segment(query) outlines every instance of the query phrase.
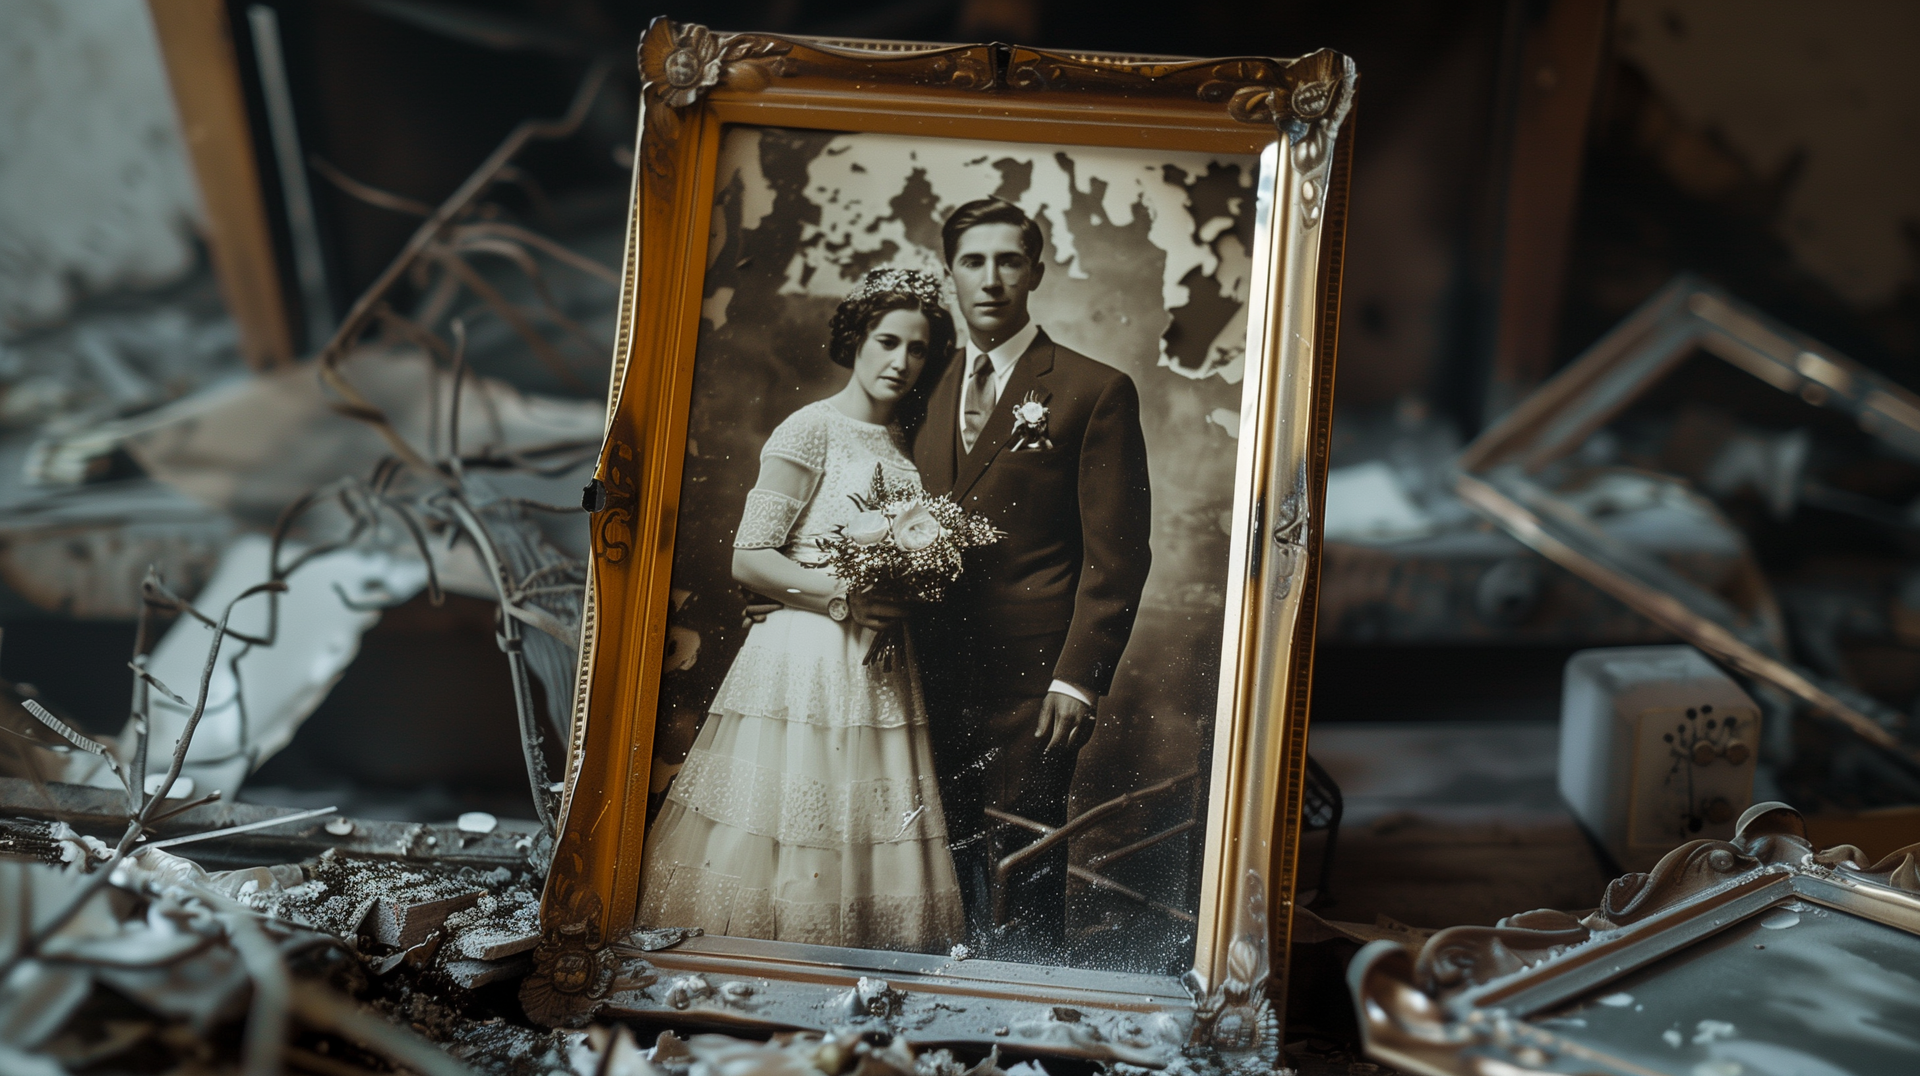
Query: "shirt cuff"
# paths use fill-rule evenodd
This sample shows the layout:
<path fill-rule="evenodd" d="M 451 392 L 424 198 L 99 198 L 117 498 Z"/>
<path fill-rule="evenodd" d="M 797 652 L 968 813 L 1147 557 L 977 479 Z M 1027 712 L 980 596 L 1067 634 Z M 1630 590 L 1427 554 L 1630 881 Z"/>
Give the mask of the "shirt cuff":
<path fill-rule="evenodd" d="M 1096 705 L 1095 701 L 1091 698 L 1081 689 L 1062 680 L 1055 679 L 1050 683 L 1049 693 L 1055 692 L 1064 694 L 1079 700 L 1089 706 Z"/>

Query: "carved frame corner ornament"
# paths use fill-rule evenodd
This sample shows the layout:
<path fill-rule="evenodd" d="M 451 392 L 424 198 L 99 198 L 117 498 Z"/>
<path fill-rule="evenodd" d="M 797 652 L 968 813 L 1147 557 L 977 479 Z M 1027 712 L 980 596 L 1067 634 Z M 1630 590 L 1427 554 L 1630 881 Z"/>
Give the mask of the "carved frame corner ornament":
<path fill-rule="evenodd" d="M 1527 1020 L 1599 991 L 1609 983 L 1671 956 L 1725 928 L 1795 899 L 1822 905 L 1910 934 L 1920 934 L 1920 844 L 1904 847 L 1870 864 L 1861 849 L 1847 844 L 1816 851 L 1800 815 L 1786 804 L 1768 801 L 1744 812 L 1730 841 L 1700 839 L 1679 846 L 1648 872 L 1627 874 L 1609 884 L 1599 908 L 1583 918 L 1547 909 L 1506 917 L 1492 927 L 1462 926 L 1436 932 L 1419 951 L 1393 941 L 1376 941 L 1363 948 L 1349 965 L 1348 980 L 1368 1055 L 1409 1072 L 1438 1076 L 1507 1076 L 1566 1071 L 1624 1076 L 1646 1070 Z"/>
<path fill-rule="evenodd" d="M 657 17 L 643 36 L 637 52 L 648 137 L 644 138 L 646 167 L 656 176 L 665 177 L 670 173 L 670 144 L 678 134 L 681 115 L 717 85 L 747 91 L 763 88 L 774 74 L 792 74 L 795 65 L 788 57 L 793 43 L 762 34 L 719 34 L 700 24 L 677 24 L 664 17 Z"/>
<path fill-rule="evenodd" d="M 582 840 L 570 835 L 555 851 L 550 887 L 542 909 L 542 936 L 533 953 L 534 969 L 523 982 L 519 995 L 523 1008 L 534 1021 L 549 1027 L 574 1027 L 588 1022 L 618 991 L 644 989 L 658 978 L 641 955 L 643 949 L 627 944 L 607 944 L 603 935 L 603 906 L 599 895 L 579 882 L 586 866 Z"/>
<path fill-rule="evenodd" d="M 1005 44 L 929 45 L 725 33 L 656 18 L 637 47 L 642 106 L 606 443 L 588 500 L 594 542 L 558 842 L 542 903 L 542 937 L 520 996 L 530 1017 L 556 1027 L 617 1015 L 663 1015 L 688 1025 L 873 1029 L 925 1044 L 973 1044 L 1093 1060 L 1132 1072 L 1264 1074 L 1279 1069 L 1286 945 L 1305 758 L 1306 677 L 1299 657 L 1311 647 L 1317 568 L 1317 526 L 1327 456 L 1346 142 L 1339 137 L 1355 93 L 1355 65 L 1340 54 L 1212 60 L 1044 52 Z M 1191 970 L 1185 977 L 1025 965 L 950 954 L 882 953 L 634 928 L 658 679 L 661 625 L 670 577 L 698 324 L 698 298 L 720 142 L 727 124 L 1234 155 L 1256 162 L 1256 302 L 1251 301 L 1235 518 L 1244 523 L 1227 571 L 1246 580 L 1240 620 L 1223 644 L 1221 717 Z"/>
<path fill-rule="evenodd" d="M 1234 60 L 1215 66 L 1211 79 L 1200 86 L 1199 95 L 1208 101 L 1225 100 L 1229 114 L 1243 123 L 1271 123 L 1287 140 L 1292 163 L 1300 178 L 1304 222 L 1309 228 L 1318 224 L 1324 212 L 1334 142 L 1351 109 L 1359 74 L 1352 59 L 1325 49 L 1283 66 L 1260 60 Z"/>
<path fill-rule="evenodd" d="M 1236 1076 L 1256 1076 L 1281 1069 L 1280 1022 L 1268 992 L 1270 937 L 1265 887 L 1256 873 L 1248 873 L 1239 931 L 1230 947 L 1226 971 L 1219 984 L 1209 991 L 1193 972 L 1186 980 L 1195 997 L 1194 1021 L 1185 1050 L 1186 1060 Z"/>

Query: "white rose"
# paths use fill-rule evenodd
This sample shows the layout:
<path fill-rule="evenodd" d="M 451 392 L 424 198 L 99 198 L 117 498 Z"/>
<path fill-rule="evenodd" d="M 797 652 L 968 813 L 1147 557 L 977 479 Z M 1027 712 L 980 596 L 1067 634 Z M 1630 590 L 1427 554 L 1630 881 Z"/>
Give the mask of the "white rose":
<path fill-rule="evenodd" d="M 924 505 L 915 503 L 901 511 L 894 519 L 892 528 L 895 543 L 902 549 L 911 552 L 923 549 L 931 545 L 945 533 L 944 528 Z"/>
<path fill-rule="evenodd" d="M 1014 412 L 1015 417 L 1023 424 L 1030 426 L 1038 425 L 1047 419 L 1047 411 L 1045 406 L 1036 401 L 1029 400 L 1016 405 Z"/>
<path fill-rule="evenodd" d="M 873 545 L 883 540 L 888 536 L 890 528 L 887 516 L 883 512 L 870 510 L 862 512 L 843 528 L 843 533 L 860 545 Z"/>

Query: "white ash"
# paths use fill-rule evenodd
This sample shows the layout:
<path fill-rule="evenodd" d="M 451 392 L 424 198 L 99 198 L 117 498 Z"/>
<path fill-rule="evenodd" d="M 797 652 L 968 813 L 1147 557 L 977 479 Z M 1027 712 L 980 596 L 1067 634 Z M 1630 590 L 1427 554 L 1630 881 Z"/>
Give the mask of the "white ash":
<path fill-rule="evenodd" d="M 282 893 L 277 912 L 294 916 L 341 938 L 354 939 L 372 906 L 380 901 L 421 902 L 452 897 L 479 889 L 483 892 L 474 904 L 449 916 L 440 930 L 444 940 L 435 957 L 435 967 L 450 959 L 476 958 L 485 946 L 505 937 L 530 935 L 538 931 L 538 879 L 530 874 L 499 868 L 489 871 L 373 858 L 355 859 L 331 851 L 308 863 L 309 882 Z"/>

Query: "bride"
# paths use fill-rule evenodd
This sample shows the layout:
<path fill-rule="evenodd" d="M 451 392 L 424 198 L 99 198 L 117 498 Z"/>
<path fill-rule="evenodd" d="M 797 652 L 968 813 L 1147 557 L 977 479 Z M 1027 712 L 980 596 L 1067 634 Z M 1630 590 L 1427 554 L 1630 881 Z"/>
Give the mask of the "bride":
<path fill-rule="evenodd" d="M 862 665 L 875 632 L 896 612 L 852 593 L 822 567 L 816 539 L 833 535 L 858 513 L 850 495 L 867 492 L 878 464 L 893 486 L 920 481 L 900 429 L 925 413 L 921 382 L 931 388 L 955 344 L 955 329 L 934 277 L 910 270 L 886 269 L 869 272 L 832 318 L 828 355 L 852 373 L 841 392 L 795 411 L 775 428 L 762 450 L 759 474 L 736 534 L 732 574 L 742 583 L 785 604 L 750 629 L 646 841 L 639 920 L 645 926 L 699 927 L 713 934 L 861 948 L 942 951 L 964 935 L 963 914 L 932 762 L 924 704 L 914 660 Z"/>

